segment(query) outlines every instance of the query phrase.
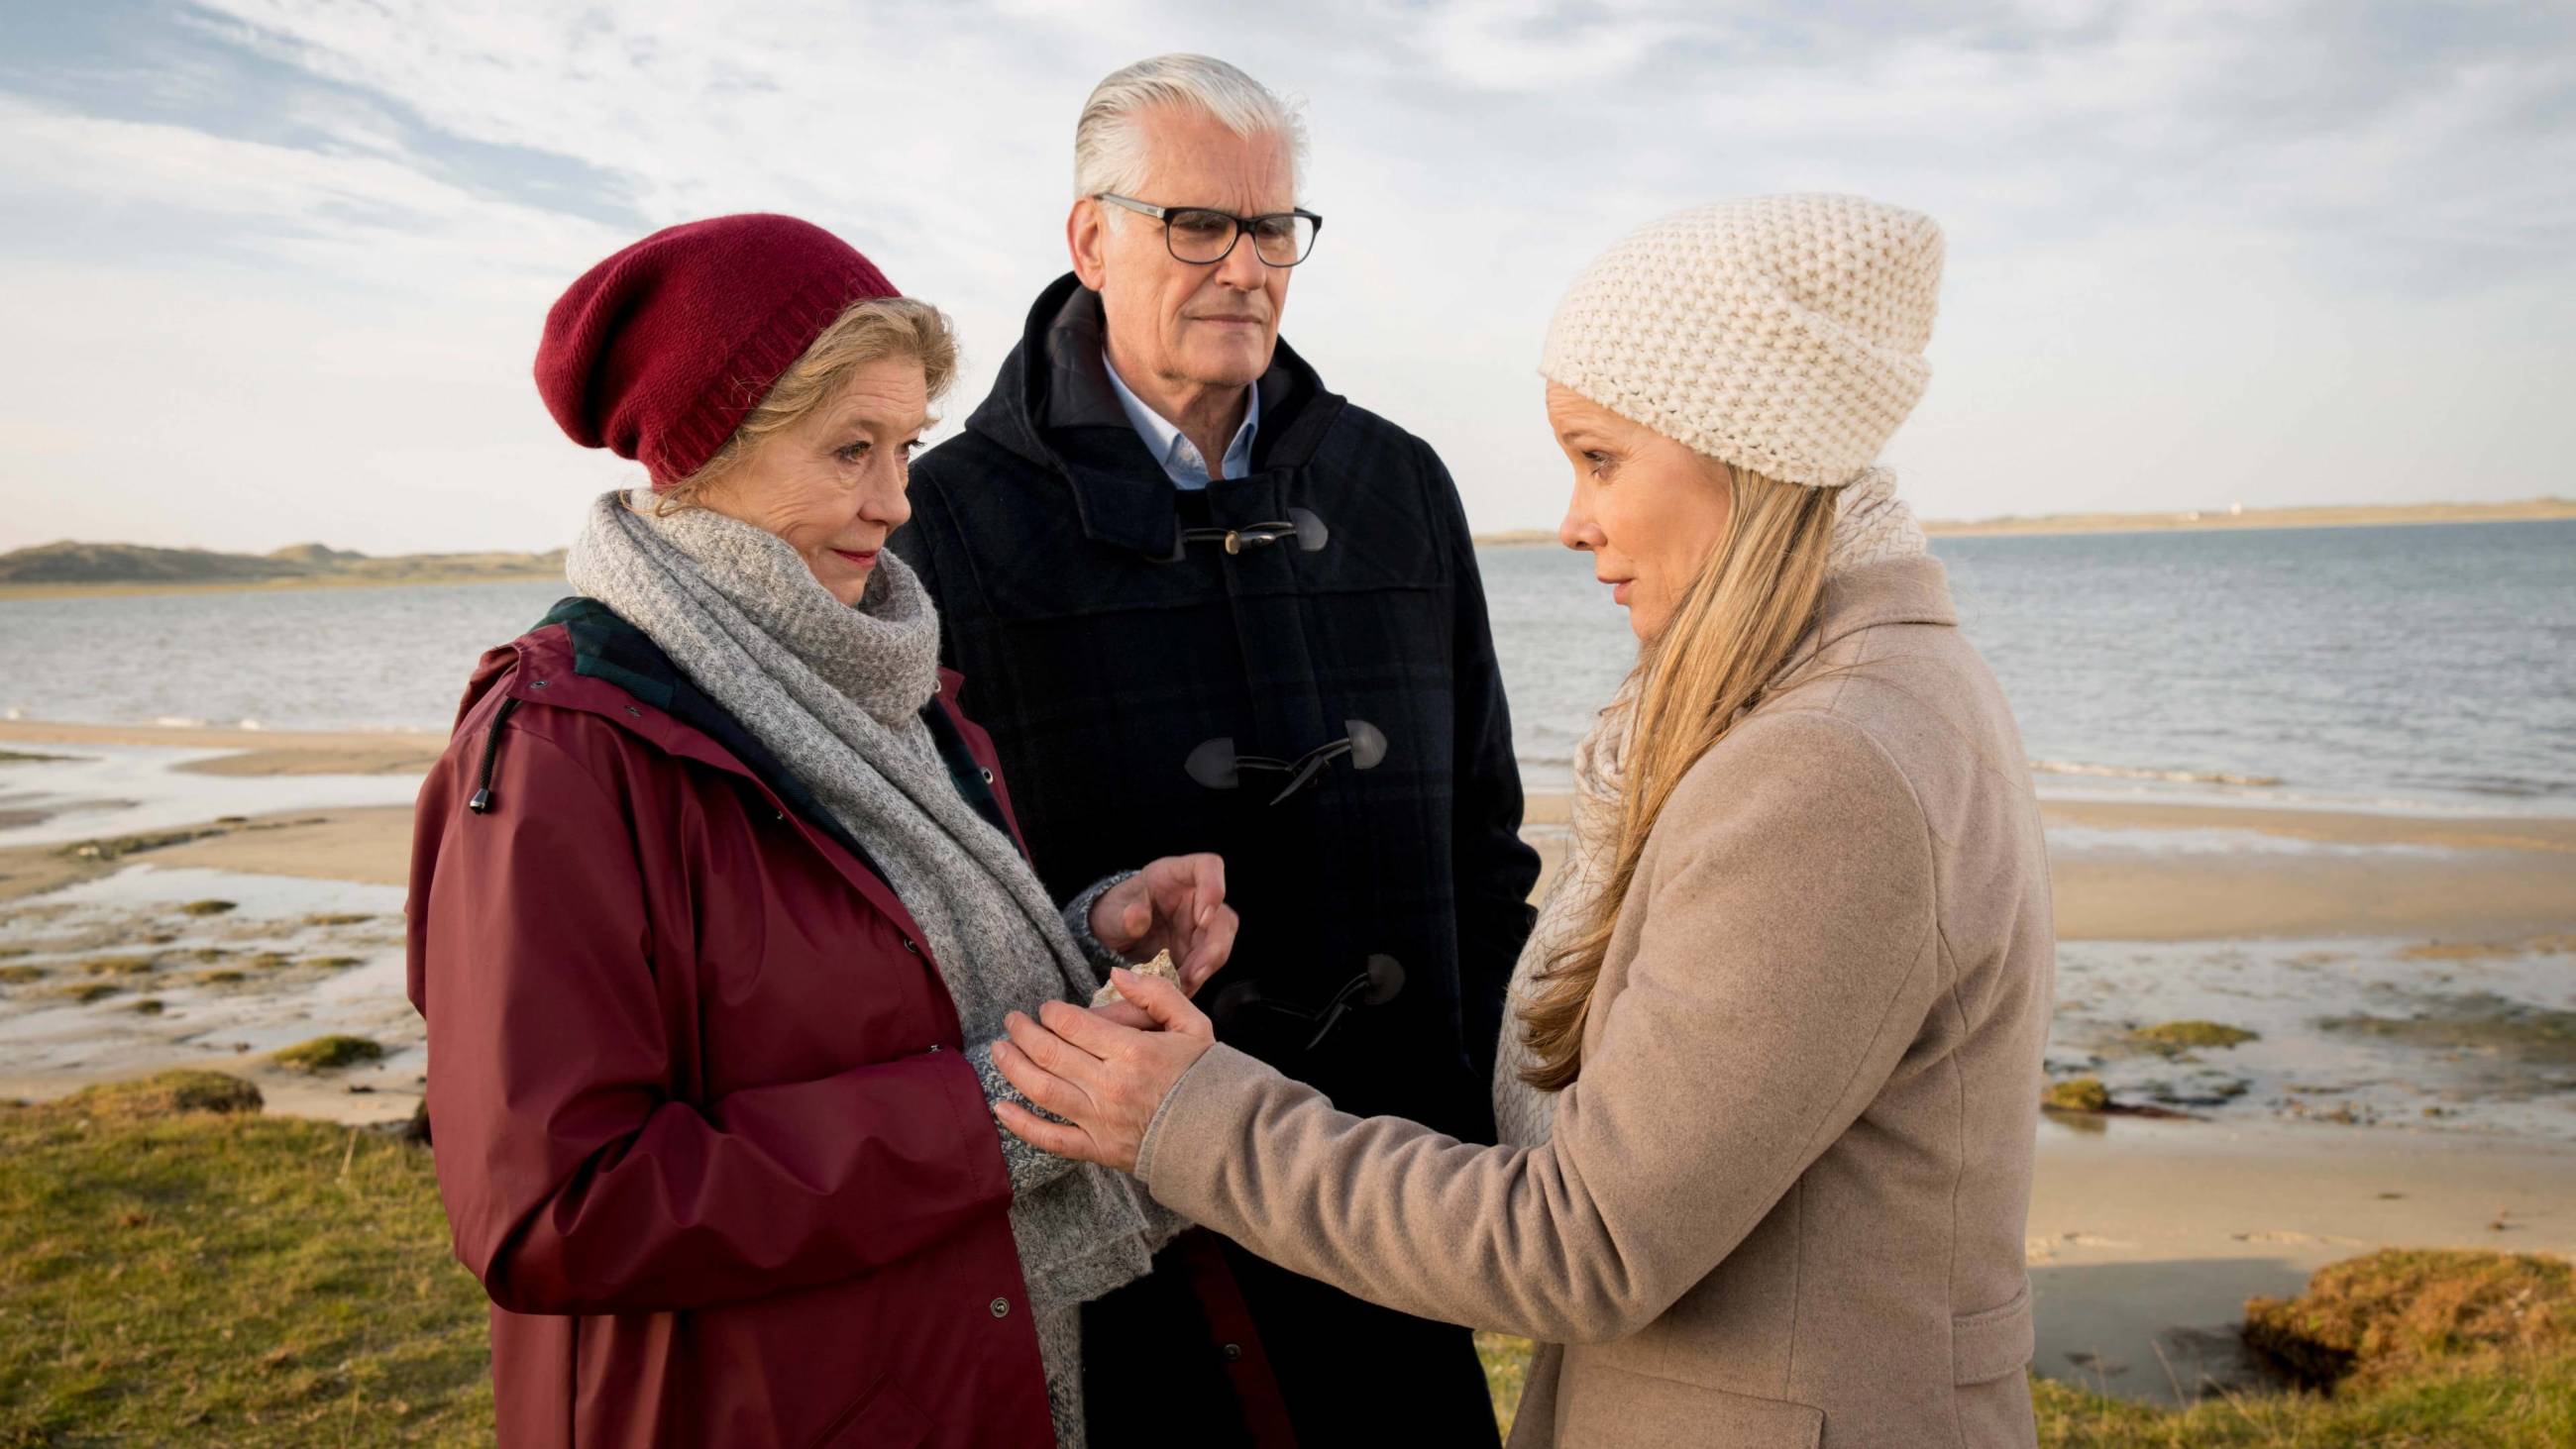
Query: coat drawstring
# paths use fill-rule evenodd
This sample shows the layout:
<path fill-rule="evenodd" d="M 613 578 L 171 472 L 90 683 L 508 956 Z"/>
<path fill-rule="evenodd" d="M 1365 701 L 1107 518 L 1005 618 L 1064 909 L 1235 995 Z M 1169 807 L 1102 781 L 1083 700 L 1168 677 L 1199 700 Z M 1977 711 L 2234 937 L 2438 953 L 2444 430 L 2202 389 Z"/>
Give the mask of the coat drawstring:
<path fill-rule="evenodd" d="M 521 701 L 516 696 L 505 698 L 496 711 L 488 731 L 478 777 L 478 787 L 467 803 L 467 808 L 475 814 L 488 813 L 493 805 L 491 782 L 500 746 L 502 728 Z"/>

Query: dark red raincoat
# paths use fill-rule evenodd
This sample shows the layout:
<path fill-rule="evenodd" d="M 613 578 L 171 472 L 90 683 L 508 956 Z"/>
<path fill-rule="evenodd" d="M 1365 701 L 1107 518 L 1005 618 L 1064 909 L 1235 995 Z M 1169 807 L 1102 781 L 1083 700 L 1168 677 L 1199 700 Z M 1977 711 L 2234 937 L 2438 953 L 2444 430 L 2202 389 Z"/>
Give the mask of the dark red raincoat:
<path fill-rule="evenodd" d="M 470 683 L 452 741 L 418 798 L 409 908 L 409 994 L 429 1024 L 429 1109 L 438 1177 L 459 1257 L 489 1291 L 499 1439 L 504 1446 L 1026 1446 L 1052 1443 L 1040 1359 L 1006 1213 L 1011 1195 L 998 1140 L 947 994 L 904 908 L 851 842 L 642 636 L 595 603 L 567 600 L 535 631 L 485 656 Z M 961 790 L 990 787 L 978 807 L 1009 824 L 988 739 L 952 711 L 952 674 L 933 708 Z"/>

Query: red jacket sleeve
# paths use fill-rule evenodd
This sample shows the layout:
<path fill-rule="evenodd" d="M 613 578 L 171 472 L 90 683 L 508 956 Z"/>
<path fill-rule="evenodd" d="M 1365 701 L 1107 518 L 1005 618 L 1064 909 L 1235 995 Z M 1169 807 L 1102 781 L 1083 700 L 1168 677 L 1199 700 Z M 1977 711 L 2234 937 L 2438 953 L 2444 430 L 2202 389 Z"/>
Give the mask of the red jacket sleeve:
<path fill-rule="evenodd" d="M 506 724 L 489 815 L 464 810 L 453 756 L 424 789 L 415 849 L 436 855 L 415 869 L 415 998 L 428 1022 L 433 1152 L 458 1255 L 502 1308 L 531 1314 L 661 1311 L 706 1307 L 842 1280 L 919 1252 L 1010 1201 L 1010 1185 L 977 1078 L 959 1052 L 935 1050 L 810 1080 L 744 1090 L 700 1104 L 673 1099 L 669 1045 L 632 825 L 611 791 L 545 735 Z"/>

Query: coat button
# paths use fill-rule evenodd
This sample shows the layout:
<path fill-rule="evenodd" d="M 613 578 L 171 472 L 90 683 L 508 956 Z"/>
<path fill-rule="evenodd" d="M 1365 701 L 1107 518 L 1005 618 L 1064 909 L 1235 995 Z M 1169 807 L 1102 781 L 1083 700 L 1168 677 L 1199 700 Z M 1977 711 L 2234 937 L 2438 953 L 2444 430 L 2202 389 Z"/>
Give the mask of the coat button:
<path fill-rule="evenodd" d="M 1241 1346 L 1236 1343 L 1223 1344 L 1222 1353 L 1227 1362 L 1239 1362 L 1244 1355 Z"/>
<path fill-rule="evenodd" d="M 1011 1309 L 1007 1298 L 997 1297 L 989 1304 L 989 1311 L 994 1318 L 999 1319 L 1006 1317 Z"/>
<path fill-rule="evenodd" d="M 908 937 L 903 939 L 903 947 L 908 953 L 920 955 L 918 944 L 912 939 Z"/>
<path fill-rule="evenodd" d="M 993 771 L 989 769 L 984 769 L 980 771 L 982 780 L 985 784 L 990 785 L 994 782 L 995 777 Z"/>

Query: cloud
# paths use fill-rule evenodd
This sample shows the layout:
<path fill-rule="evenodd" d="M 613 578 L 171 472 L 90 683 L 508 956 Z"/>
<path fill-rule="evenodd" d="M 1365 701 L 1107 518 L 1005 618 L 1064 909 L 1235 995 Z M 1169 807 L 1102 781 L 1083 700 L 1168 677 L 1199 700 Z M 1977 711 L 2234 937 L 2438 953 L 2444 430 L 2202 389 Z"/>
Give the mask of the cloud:
<path fill-rule="evenodd" d="M 1559 483 L 1536 412 L 1535 349 L 1556 295 L 1587 258 L 1635 223 L 1709 197 L 1775 189 L 1863 190 L 1940 216 L 1953 242 L 1931 396 L 1892 454 L 1931 515 L 2412 496 L 2469 485 L 2492 497 L 2559 490 L 2576 427 L 2531 398 L 2532 379 L 2569 372 L 2576 299 L 2576 14 L 2562 7 L 2136 4 L 2059 0 L 1945 6 L 1451 3 L 1331 0 L 1249 14 L 1147 0 L 1095 5 L 615 5 L 216 0 L 56 13 L 0 71 L 0 206 L 35 223 L 0 234 L 0 293 L 21 344 L 0 360 L 0 547 L 74 531 L 264 547 L 317 532 L 368 548 L 559 542 L 568 500 L 616 470 L 555 440 L 524 378 L 535 327 L 553 293 L 594 259 L 653 226 L 732 209 L 789 209 L 837 230 L 960 321 L 973 392 L 1015 338 L 1028 297 L 1061 268 L 1072 114 L 1101 73 L 1171 48 L 1221 53 L 1307 101 L 1316 146 L 1308 197 L 1331 221 L 1292 294 L 1287 333 L 1339 389 L 1428 437 L 1452 463 L 1480 527 L 1552 522 Z M 144 414 L 59 363 L 150 374 L 166 402 Z M 2464 436 L 2478 464 L 2466 485 L 2427 462 Z"/>

